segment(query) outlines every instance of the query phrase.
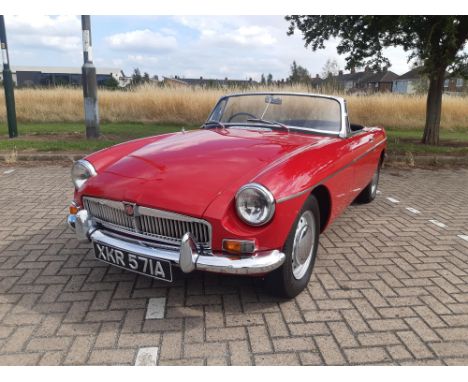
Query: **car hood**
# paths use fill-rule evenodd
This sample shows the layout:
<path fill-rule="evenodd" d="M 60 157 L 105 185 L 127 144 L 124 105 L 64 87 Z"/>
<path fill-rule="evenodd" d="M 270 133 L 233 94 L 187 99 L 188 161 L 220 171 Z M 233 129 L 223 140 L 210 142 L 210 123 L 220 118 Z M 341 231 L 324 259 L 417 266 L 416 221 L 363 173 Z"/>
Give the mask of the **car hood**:
<path fill-rule="evenodd" d="M 318 136 L 292 133 L 267 129 L 257 129 L 232 128 L 228 129 L 206 129 L 169 135 L 162 139 L 149 143 L 125 156 L 109 166 L 89 184 L 94 193 L 110 199 L 134 202 L 140 205 L 177 212 L 200 217 L 212 201 L 223 192 L 230 191 L 234 195 L 238 188 L 252 179 L 264 168 L 271 164 L 306 148 L 317 145 L 328 138 Z"/>

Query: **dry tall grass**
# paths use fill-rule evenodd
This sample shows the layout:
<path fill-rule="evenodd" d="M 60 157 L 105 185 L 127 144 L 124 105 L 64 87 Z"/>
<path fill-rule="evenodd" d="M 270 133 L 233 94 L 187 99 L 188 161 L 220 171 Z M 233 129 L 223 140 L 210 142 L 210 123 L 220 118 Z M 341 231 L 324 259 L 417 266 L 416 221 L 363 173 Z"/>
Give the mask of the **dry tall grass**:
<path fill-rule="evenodd" d="M 163 88 L 147 86 L 133 91 L 117 91 L 103 90 L 99 91 L 99 103 L 101 120 L 108 122 L 168 122 L 194 124 L 199 124 L 204 121 L 218 98 L 227 92 L 235 92 L 237 90 L 177 88 Z M 419 95 L 376 94 L 369 96 L 345 95 L 348 102 L 351 121 L 371 126 L 380 125 L 398 128 L 423 128 L 425 119 L 425 96 Z M 17 89 L 15 93 L 18 121 L 23 122 L 78 122 L 83 120 L 83 102 L 81 89 L 60 88 L 50 89 Z M 447 97 L 443 101 L 441 128 L 450 129 L 468 126 L 468 97 Z M 0 121 L 6 121 L 3 92 L 0 94 Z M 282 91 L 307 91 L 307 89 L 297 87 L 284 89 Z M 255 90 L 266 90 L 266 88 Z"/>

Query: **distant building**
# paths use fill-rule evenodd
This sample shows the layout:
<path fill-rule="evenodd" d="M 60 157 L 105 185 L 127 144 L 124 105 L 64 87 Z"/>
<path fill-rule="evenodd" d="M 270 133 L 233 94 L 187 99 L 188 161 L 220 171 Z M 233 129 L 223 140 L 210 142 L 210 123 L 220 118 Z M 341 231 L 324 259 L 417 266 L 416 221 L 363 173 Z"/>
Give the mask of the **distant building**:
<path fill-rule="evenodd" d="M 319 89 L 324 86 L 324 85 L 326 82 L 326 80 L 324 80 L 318 75 L 320 74 L 316 74 L 315 78 L 312 78 L 310 83 L 313 89 Z"/>
<path fill-rule="evenodd" d="M 329 86 L 333 88 L 337 88 L 343 90 L 348 93 L 359 92 L 391 92 L 393 89 L 393 81 L 399 76 L 396 74 L 388 70 L 374 72 L 367 67 L 364 71 L 357 72 L 353 69 L 348 73 L 344 73 L 341 69 L 337 75 L 328 77 L 327 79 L 321 79 L 317 73 L 316 77 L 311 79 L 311 84 L 313 88 L 321 88 Z"/>
<path fill-rule="evenodd" d="M 45 86 L 72 85 L 80 86 L 82 74 L 81 71 L 81 67 L 52 67 L 15 66 L 11 67 L 13 80 L 16 86 L 22 87 L 35 86 Z M 105 86 L 109 79 L 114 78 L 118 83 L 122 87 L 126 85 L 126 78 L 120 68 L 96 68 L 96 74 L 98 86 Z"/>
<path fill-rule="evenodd" d="M 371 92 L 393 92 L 393 81 L 397 79 L 399 76 L 393 72 L 388 70 L 384 70 L 376 73 L 371 76 L 366 78 L 365 82 L 367 89 Z"/>
<path fill-rule="evenodd" d="M 446 77 L 445 81 L 444 82 L 444 92 L 449 93 L 459 93 L 466 92 L 468 89 L 468 85 L 467 80 L 466 80 L 462 78 L 450 77 Z"/>
<path fill-rule="evenodd" d="M 393 81 L 393 92 L 397 93 L 408 94 L 412 94 L 416 92 L 419 86 L 423 80 L 421 73 L 421 68 L 415 68 L 400 76 Z"/>
<path fill-rule="evenodd" d="M 352 68 L 350 73 L 344 73 L 340 69 L 338 76 L 335 76 L 334 79 L 338 84 L 340 88 L 341 88 L 346 92 L 354 92 L 360 90 L 364 90 L 367 86 L 366 79 L 370 77 L 374 74 L 367 66 L 364 71 L 357 72 Z"/>
<path fill-rule="evenodd" d="M 260 84 L 258 82 L 251 79 L 246 80 L 230 79 L 227 78 L 223 79 L 212 79 L 200 77 L 198 78 L 181 78 L 177 76 L 173 78 L 163 77 L 163 81 L 165 85 L 173 86 L 178 87 L 183 86 L 212 87 L 220 87 L 224 88 L 233 87 L 248 87 Z"/>
<path fill-rule="evenodd" d="M 415 68 L 400 76 L 393 81 L 393 92 L 405 94 L 413 94 L 421 90 L 426 90 L 429 85 L 429 81 L 426 76 L 422 74 L 422 68 Z M 456 94 L 468 91 L 467 90 L 467 81 L 462 78 L 454 77 L 446 71 L 443 89 L 445 93 Z"/>

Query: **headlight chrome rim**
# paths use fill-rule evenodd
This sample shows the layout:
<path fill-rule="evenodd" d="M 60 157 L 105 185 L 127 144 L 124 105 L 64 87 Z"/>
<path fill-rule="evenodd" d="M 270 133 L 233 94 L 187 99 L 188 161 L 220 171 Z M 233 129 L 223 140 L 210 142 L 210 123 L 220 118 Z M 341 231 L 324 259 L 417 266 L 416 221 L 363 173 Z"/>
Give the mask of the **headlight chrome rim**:
<path fill-rule="evenodd" d="M 71 171 L 71 175 L 72 181 L 76 189 L 80 189 L 87 181 L 88 179 L 97 175 L 97 173 L 94 167 L 91 163 L 86 160 L 82 159 L 81 159 L 73 163 L 73 165 Z M 79 179 L 75 177 L 73 173 L 74 169 L 78 167 L 79 166 L 80 166 L 86 170 L 87 176 L 85 179 L 82 179 L 80 184 L 77 184 L 77 181 L 81 179 Z"/>
<path fill-rule="evenodd" d="M 237 215 L 242 221 L 251 226 L 262 226 L 270 222 L 274 215 L 275 211 L 275 200 L 273 195 L 267 188 L 262 185 L 258 183 L 248 183 L 240 188 L 237 192 L 235 197 L 236 211 Z M 238 203 L 240 196 L 242 192 L 249 189 L 253 189 L 260 192 L 265 199 L 268 207 L 268 213 L 262 221 L 258 222 L 253 222 L 245 218 L 240 212 Z"/>

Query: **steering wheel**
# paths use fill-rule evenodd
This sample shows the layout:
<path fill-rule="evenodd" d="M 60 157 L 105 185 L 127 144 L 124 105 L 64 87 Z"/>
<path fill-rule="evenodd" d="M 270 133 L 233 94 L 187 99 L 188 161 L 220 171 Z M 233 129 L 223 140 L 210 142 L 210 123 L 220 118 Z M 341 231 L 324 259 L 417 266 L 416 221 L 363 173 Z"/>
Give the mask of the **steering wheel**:
<path fill-rule="evenodd" d="M 227 122 L 229 123 L 230 122 L 235 118 L 239 116 L 244 115 L 250 117 L 254 118 L 253 119 L 257 118 L 257 117 L 249 113 L 245 112 L 240 112 L 233 114 L 228 120 Z"/>

